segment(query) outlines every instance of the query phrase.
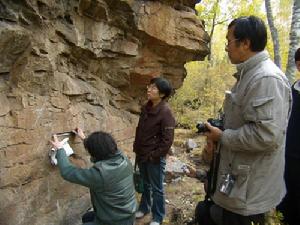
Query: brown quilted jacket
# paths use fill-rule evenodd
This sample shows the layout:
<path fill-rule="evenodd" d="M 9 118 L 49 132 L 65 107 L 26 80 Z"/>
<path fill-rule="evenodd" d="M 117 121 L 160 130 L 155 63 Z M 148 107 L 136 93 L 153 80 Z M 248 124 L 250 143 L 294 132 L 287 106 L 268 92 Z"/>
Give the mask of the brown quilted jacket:
<path fill-rule="evenodd" d="M 136 154 L 138 162 L 146 162 L 159 163 L 161 157 L 165 157 L 169 150 L 173 142 L 174 138 L 174 134 L 175 120 L 169 107 L 167 103 L 163 99 L 157 106 L 153 107 L 150 101 L 144 106 L 143 106 L 136 131 L 136 135 L 133 147 L 133 150 Z"/>

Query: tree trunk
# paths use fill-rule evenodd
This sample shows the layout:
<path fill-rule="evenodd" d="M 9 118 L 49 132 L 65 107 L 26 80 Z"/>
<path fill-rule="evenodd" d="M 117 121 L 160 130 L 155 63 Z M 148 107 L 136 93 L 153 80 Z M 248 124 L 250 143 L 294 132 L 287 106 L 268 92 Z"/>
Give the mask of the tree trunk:
<path fill-rule="evenodd" d="M 208 57 L 207 57 L 209 62 L 210 60 L 211 62 L 211 57 L 212 51 L 211 53 L 212 48 L 212 44 L 214 31 L 215 30 L 216 22 L 217 12 L 216 7 L 218 7 L 219 1 L 220 0 L 217 0 L 217 1 L 213 7 L 214 13 L 213 17 L 212 26 L 210 33 L 209 51 Z"/>
<path fill-rule="evenodd" d="M 272 9 L 270 0 L 265 0 L 265 7 L 266 9 L 268 22 L 270 29 L 273 42 L 274 50 L 274 60 L 276 65 L 280 68 L 281 68 L 281 61 L 280 50 L 280 46 L 279 42 L 278 33 L 276 28 L 274 25 L 274 21 L 272 13 Z M 296 0 L 296 1 L 300 1 L 300 0 Z"/>
<path fill-rule="evenodd" d="M 290 43 L 288 56 L 288 60 L 286 70 L 286 75 L 290 82 L 291 83 L 293 83 L 295 78 L 295 73 L 296 69 L 294 60 L 294 56 L 295 52 L 300 45 L 300 0 L 294 0 L 293 10 L 292 15 L 292 20 L 290 32 Z"/>

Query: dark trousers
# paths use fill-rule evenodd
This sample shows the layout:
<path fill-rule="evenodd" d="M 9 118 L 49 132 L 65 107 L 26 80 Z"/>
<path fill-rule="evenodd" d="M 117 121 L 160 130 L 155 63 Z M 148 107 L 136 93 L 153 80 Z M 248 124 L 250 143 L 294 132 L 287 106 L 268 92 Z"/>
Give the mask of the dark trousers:
<path fill-rule="evenodd" d="M 265 223 L 265 214 L 259 214 L 247 216 L 245 216 L 231 212 L 214 204 L 212 201 L 202 201 L 204 202 L 199 202 L 196 208 L 195 217 L 196 221 L 198 225 L 253 225 L 251 224 L 260 225 L 264 225 Z"/>
<path fill-rule="evenodd" d="M 95 220 L 95 212 L 93 211 L 89 211 L 85 213 L 82 217 L 82 221 L 83 225 L 85 223 L 91 222 Z"/>
<path fill-rule="evenodd" d="M 284 218 L 283 218 L 285 223 L 291 225 L 299 225 L 300 223 L 300 159 L 295 158 L 291 157 L 287 157 L 286 159 L 285 174 L 285 180 L 287 191 L 287 193 L 282 202 L 277 206 L 277 210 L 278 210 L 282 213 Z"/>
<path fill-rule="evenodd" d="M 148 162 L 143 163 L 139 163 L 139 167 L 141 175 L 143 179 L 144 189 L 141 198 L 140 204 L 138 210 L 144 213 L 149 213 L 151 208 L 153 222 L 154 221 L 162 224 L 163 219 L 165 215 L 165 199 L 164 188 L 163 183 L 165 175 L 165 170 L 166 162 L 164 158 L 161 158 L 159 164 L 155 164 Z"/>
<path fill-rule="evenodd" d="M 82 221 L 83 225 L 91 225 L 100 224 L 95 220 L 96 218 L 96 216 L 94 211 L 89 211 L 85 213 L 82 217 Z M 121 225 L 134 225 L 135 223 L 135 214 L 132 215 L 134 216 L 132 216 L 127 219 L 123 220 L 119 222 L 114 222 Z"/>

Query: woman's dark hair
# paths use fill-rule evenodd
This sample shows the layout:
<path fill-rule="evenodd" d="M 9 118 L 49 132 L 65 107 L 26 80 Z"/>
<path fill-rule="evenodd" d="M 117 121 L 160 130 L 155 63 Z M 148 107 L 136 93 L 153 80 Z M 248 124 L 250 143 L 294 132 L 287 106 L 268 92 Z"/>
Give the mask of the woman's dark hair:
<path fill-rule="evenodd" d="M 262 51 L 265 49 L 267 42 L 267 31 L 266 26 L 262 19 L 259 18 L 255 16 L 249 16 L 245 17 L 240 17 L 236 19 L 235 19 L 230 23 L 228 27 L 230 28 L 234 26 L 234 37 L 239 41 L 243 41 L 248 39 L 250 42 L 250 48 L 253 52 L 257 52 Z"/>
<path fill-rule="evenodd" d="M 298 48 L 295 53 L 294 59 L 295 57 L 295 62 L 298 61 L 300 61 L 300 48 Z"/>
<path fill-rule="evenodd" d="M 111 135 L 105 132 L 99 131 L 91 134 L 85 139 L 84 140 L 84 146 L 91 156 L 97 161 L 108 159 L 112 157 L 118 150 L 117 145 L 115 141 Z"/>
<path fill-rule="evenodd" d="M 165 79 L 161 77 L 155 77 L 157 78 L 153 78 L 150 80 L 150 84 L 156 84 L 154 85 L 158 88 L 159 92 L 159 93 L 164 94 L 164 97 L 161 99 L 164 99 L 168 97 L 169 97 L 172 92 L 172 87 L 168 80 Z"/>

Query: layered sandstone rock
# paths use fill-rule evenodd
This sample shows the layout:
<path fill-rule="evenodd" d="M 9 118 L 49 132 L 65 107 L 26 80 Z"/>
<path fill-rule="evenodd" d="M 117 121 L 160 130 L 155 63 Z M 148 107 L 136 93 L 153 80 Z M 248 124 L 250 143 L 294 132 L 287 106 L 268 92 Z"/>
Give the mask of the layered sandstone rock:
<path fill-rule="evenodd" d="M 192 0 L 143 1 L 135 0 L 40 0 L 9 1 L 0 0 L 0 153 L 0 225 L 55 224 L 78 224 L 80 216 L 89 206 L 89 195 L 87 189 L 66 182 L 61 179 L 56 168 L 50 166 L 47 154 L 49 147 L 48 141 L 53 133 L 72 130 L 76 125 L 82 127 L 87 133 L 101 129 L 112 133 L 118 141 L 119 146 L 130 154 L 139 108 L 145 94 L 145 85 L 151 77 L 160 75 L 169 79 L 176 88 L 180 87 L 186 73 L 184 65 L 187 61 L 203 59 L 208 52 L 207 44 L 209 40 L 202 23 L 196 17 L 192 8 L 196 2 Z M 77 155 L 75 161 L 88 165 L 88 158 L 80 142 L 76 139 L 70 141 Z"/>

